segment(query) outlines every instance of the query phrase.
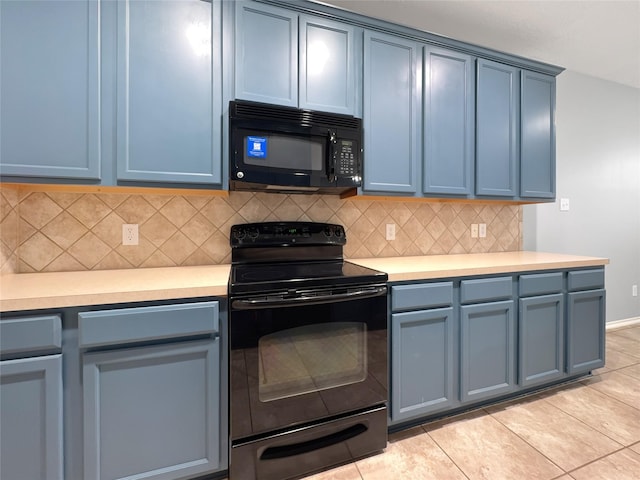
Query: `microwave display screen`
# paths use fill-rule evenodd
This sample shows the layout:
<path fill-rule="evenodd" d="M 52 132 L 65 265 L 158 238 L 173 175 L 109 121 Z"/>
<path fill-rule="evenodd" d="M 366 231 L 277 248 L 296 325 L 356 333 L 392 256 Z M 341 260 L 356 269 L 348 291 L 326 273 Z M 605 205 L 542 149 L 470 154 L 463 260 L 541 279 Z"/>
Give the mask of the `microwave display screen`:
<path fill-rule="evenodd" d="M 289 135 L 268 134 L 270 135 L 245 135 L 244 140 L 244 164 L 250 165 L 290 170 L 311 171 L 324 171 L 325 142 L 306 137 L 300 138 Z"/>

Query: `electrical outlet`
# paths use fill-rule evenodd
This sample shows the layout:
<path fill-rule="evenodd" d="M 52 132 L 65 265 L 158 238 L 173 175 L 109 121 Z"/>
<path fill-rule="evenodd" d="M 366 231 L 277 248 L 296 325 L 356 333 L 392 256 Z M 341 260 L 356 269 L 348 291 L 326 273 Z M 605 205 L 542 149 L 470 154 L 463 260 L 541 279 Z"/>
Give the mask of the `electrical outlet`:
<path fill-rule="evenodd" d="M 386 240 L 395 240 L 395 224 L 386 224 Z"/>
<path fill-rule="evenodd" d="M 638 297 L 638 285 L 633 285 L 632 288 L 632 296 L 636 297 L 637 295 Z"/>
<path fill-rule="evenodd" d="M 570 209 L 570 202 L 569 198 L 561 198 L 560 201 L 560 211 L 569 211 Z"/>
<path fill-rule="evenodd" d="M 122 229 L 122 245 L 139 245 L 138 224 L 123 224 Z"/>
<path fill-rule="evenodd" d="M 486 236 L 487 231 L 486 229 L 486 225 L 485 223 L 481 223 L 480 225 L 479 223 L 479 237 L 481 238 L 485 238 Z"/>
<path fill-rule="evenodd" d="M 471 224 L 471 238 L 478 238 L 478 224 Z"/>

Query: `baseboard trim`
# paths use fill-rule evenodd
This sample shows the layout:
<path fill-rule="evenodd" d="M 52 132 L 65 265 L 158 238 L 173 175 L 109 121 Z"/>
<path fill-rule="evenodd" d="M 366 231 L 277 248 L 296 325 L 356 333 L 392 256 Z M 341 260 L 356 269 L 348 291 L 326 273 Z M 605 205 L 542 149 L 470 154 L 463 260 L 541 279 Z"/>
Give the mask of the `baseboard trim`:
<path fill-rule="evenodd" d="M 640 324 L 640 317 L 631 318 L 618 320 L 617 320 L 606 323 L 606 330 L 612 330 L 637 324 Z"/>

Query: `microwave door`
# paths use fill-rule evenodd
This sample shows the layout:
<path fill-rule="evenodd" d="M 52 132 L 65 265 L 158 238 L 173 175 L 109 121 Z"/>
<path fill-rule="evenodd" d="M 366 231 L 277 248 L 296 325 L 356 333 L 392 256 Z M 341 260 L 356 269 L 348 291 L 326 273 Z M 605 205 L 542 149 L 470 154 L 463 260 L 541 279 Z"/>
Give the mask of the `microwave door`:
<path fill-rule="evenodd" d="M 291 135 L 255 132 L 244 135 L 242 163 L 247 166 L 278 170 L 283 173 L 302 174 L 310 174 L 314 172 L 323 172 L 325 163 L 324 159 L 327 148 L 324 139 L 317 137 L 307 137 Z"/>

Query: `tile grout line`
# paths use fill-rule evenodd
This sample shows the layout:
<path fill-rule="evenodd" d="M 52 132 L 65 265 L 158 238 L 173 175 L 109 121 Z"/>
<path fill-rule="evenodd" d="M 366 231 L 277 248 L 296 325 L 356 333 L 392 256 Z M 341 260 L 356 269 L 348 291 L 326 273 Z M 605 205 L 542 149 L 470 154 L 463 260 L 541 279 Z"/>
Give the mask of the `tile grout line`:
<path fill-rule="evenodd" d="M 421 424 L 420 427 L 429 437 L 443 453 L 461 473 L 467 480 L 471 480 L 464 470 L 455 461 L 449 454 L 437 441 L 424 426 L 426 424 Z"/>
<path fill-rule="evenodd" d="M 623 444 L 606 433 L 586 423 L 582 420 L 558 406 L 557 406 L 550 402 L 545 398 L 541 399 L 554 408 L 573 418 L 574 419 L 589 428 L 605 436 L 612 441 L 620 445 L 624 448 L 627 448 Z M 588 386 L 583 384 L 583 388 Z M 602 393 L 601 391 L 597 393 Z M 594 390 L 596 389 L 591 389 Z"/>
<path fill-rule="evenodd" d="M 499 419 L 493 416 L 489 411 L 483 410 L 489 416 L 503 426 L 510 432 L 512 433 L 539 454 L 564 473 L 552 478 L 557 478 L 562 476 L 568 473 L 567 471 L 551 459 L 545 454 L 538 449 L 519 434 L 510 428 Z"/>
<path fill-rule="evenodd" d="M 592 390 L 604 395 L 611 399 L 623 404 L 624 405 L 639 411 L 640 413 L 640 409 L 639 409 L 633 405 L 631 405 L 625 401 L 610 394 L 606 392 L 598 390 L 599 389 L 594 388 L 590 385 L 588 385 L 583 383 L 584 386 L 591 389 Z M 630 378 L 636 378 L 626 375 L 624 375 Z M 603 374 L 607 373 L 611 373 L 609 372 L 604 372 Z"/>
<path fill-rule="evenodd" d="M 629 447 L 625 446 L 624 446 L 620 448 L 607 454 L 597 458 L 584 464 L 569 471 L 565 473 L 570 475 L 570 474 L 585 467 L 589 465 L 591 465 L 603 459 L 620 452 L 624 450 L 629 449 Z"/>
<path fill-rule="evenodd" d="M 573 418 L 584 425 L 588 428 L 597 432 L 605 436 L 621 447 L 598 457 L 570 470 L 566 470 L 548 458 L 545 454 L 529 443 L 526 439 L 522 437 L 516 432 L 510 429 L 508 425 L 505 424 L 488 412 L 486 413 L 491 416 L 506 428 L 517 436 L 539 453 L 563 471 L 564 473 L 554 478 L 560 478 L 564 475 L 569 475 L 573 472 L 599 461 L 614 454 L 627 449 L 639 442 L 635 442 L 627 446 L 612 438 L 605 433 L 583 422 L 581 419 L 577 418 L 548 401 L 544 397 L 539 400 L 541 400 L 548 404 L 552 407 Z M 584 387 L 588 387 L 588 385 L 583 385 Z"/>
<path fill-rule="evenodd" d="M 358 466 L 357 461 L 355 461 L 354 464 L 359 475 L 361 480 L 366 480 L 363 475 Z M 383 454 L 383 455 L 387 453 L 386 450 Z"/>

